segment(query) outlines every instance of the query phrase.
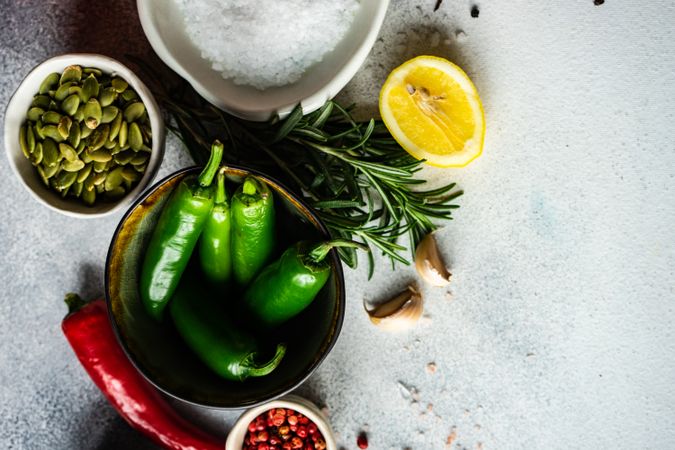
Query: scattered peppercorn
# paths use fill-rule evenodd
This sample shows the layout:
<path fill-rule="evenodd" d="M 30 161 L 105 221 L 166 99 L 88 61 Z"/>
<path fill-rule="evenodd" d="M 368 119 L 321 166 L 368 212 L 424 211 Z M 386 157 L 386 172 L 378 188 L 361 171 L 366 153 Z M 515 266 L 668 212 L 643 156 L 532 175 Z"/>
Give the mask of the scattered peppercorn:
<path fill-rule="evenodd" d="M 326 450 L 326 441 L 315 423 L 311 422 L 309 418 L 291 409 L 273 408 L 255 418 L 248 426 L 248 431 L 244 439 L 242 450 Z"/>
<path fill-rule="evenodd" d="M 477 5 L 473 5 L 471 9 L 471 17 L 474 18 L 478 18 L 480 13 L 479 9 Z"/>
<path fill-rule="evenodd" d="M 359 449 L 367 449 L 368 447 L 368 442 L 367 435 L 364 433 L 360 433 L 358 437 L 357 438 L 357 445 Z"/>
<path fill-rule="evenodd" d="M 594 0 L 594 5 L 598 6 L 604 4 L 604 0 Z"/>
<path fill-rule="evenodd" d="M 440 7 L 443 0 L 437 0 L 434 8 L 434 11 L 437 11 Z"/>

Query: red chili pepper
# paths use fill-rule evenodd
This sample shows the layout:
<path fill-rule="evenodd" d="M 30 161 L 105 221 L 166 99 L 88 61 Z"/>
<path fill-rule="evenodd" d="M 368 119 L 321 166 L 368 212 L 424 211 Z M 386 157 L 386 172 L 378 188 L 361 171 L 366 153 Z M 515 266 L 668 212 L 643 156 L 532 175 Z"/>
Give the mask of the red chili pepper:
<path fill-rule="evenodd" d="M 178 415 L 173 409 L 133 366 L 120 347 L 115 337 L 109 321 L 105 304 L 101 299 L 85 304 L 76 294 L 68 294 L 65 298 L 71 312 L 62 321 L 62 330 L 81 363 L 91 378 L 122 417 L 134 428 L 147 436 L 165 449 L 176 450 L 223 450 L 225 446 L 221 439 L 204 432 Z"/>

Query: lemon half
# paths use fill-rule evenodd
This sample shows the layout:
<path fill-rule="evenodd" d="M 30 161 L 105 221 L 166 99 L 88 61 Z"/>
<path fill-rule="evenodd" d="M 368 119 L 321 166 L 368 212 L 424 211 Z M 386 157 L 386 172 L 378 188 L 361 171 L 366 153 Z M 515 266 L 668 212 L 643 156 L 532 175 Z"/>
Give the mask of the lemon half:
<path fill-rule="evenodd" d="M 432 56 L 420 56 L 406 62 L 392 71 L 383 86 L 380 95 L 379 106 L 382 119 L 392 135 L 402 147 L 417 159 L 425 159 L 429 164 L 440 167 L 464 167 L 482 153 L 485 131 L 485 120 L 482 105 L 476 88 L 463 70 L 446 59 Z"/>

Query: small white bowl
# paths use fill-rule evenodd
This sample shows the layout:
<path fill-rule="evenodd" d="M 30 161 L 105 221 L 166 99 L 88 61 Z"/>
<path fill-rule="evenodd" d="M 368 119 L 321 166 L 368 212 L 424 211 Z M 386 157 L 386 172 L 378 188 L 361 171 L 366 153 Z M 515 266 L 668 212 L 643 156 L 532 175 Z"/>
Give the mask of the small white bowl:
<path fill-rule="evenodd" d="M 148 88 L 130 69 L 113 59 L 102 55 L 92 54 L 65 54 L 47 60 L 35 67 L 21 83 L 10 100 L 5 113 L 4 133 L 5 147 L 10 166 L 28 191 L 41 203 L 58 212 L 72 217 L 91 218 L 105 216 L 131 204 L 155 176 L 163 158 L 165 133 L 164 122 L 158 106 Z M 144 174 L 135 187 L 117 202 L 97 202 L 90 207 L 72 199 L 64 198 L 43 184 L 36 169 L 24 155 L 19 144 L 19 129 L 26 119 L 26 114 L 34 97 L 38 92 L 40 84 L 50 73 L 57 72 L 61 73 L 69 65 L 98 68 L 104 72 L 120 76 L 136 91 L 145 105 L 152 131 L 152 151 Z"/>
<path fill-rule="evenodd" d="M 350 29 L 334 50 L 324 56 L 323 60 L 308 69 L 298 81 L 289 85 L 261 90 L 248 86 L 236 85 L 231 80 L 223 79 L 219 72 L 211 68 L 211 63 L 201 57 L 199 49 L 192 43 L 185 30 L 182 15 L 176 2 L 164 0 L 137 0 L 137 6 L 142 27 L 153 49 L 166 64 L 190 83 L 199 94 L 212 104 L 234 115 L 247 120 L 264 121 L 277 114 L 282 118 L 289 114 L 296 105 L 300 103 L 305 114 L 320 108 L 326 101 L 333 98 L 351 79 L 362 65 L 376 40 L 390 0 L 363 0 Z"/>
<path fill-rule="evenodd" d="M 291 409 L 304 415 L 314 422 L 326 441 L 326 450 L 337 450 L 337 446 L 335 440 L 332 430 L 327 420 L 316 405 L 309 401 L 301 397 L 294 395 L 288 395 L 281 398 L 250 409 L 240 416 L 232 428 L 227 438 L 225 446 L 227 450 L 242 450 L 244 439 L 248 430 L 248 425 L 259 415 L 273 408 L 282 408 Z"/>

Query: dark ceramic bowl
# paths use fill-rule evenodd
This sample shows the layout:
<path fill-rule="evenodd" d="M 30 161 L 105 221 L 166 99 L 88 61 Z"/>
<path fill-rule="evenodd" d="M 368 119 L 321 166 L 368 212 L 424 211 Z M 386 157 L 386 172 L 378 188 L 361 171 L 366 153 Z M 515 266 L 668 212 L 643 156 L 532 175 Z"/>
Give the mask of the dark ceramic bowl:
<path fill-rule="evenodd" d="M 294 389 L 310 376 L 335 344 L 342 325 L 345 309 L 344 280 L 339 258 L 334 250 L 329 256 L 333 272 L 326 285 L 307 309 L 286 324 L 278 331 L 288 345 L 287 352 L 280 365 L 269 375 L 240 382 L 226 381 L 210 371 L 186 346 L 176 332 L 169 318 L 161 325 L 149 317 L 142 306 L 138 290 L 138 280 L 144 253 L 161 210 L 176 185 L 187 176 L 197 174 L 200 169 L 190 168 L 176 172 L 154 185 L 130 208 L 121 221 L 113 237 L 107 257 L 105 277 L 106 296 L 112 324 L 119 341 L 130 360 L 151 383 L 166 394 L 189 403 L 213 408 L 230 409 L 250 407 L 278 397 Z M 289 245 L 301 239 L 323 240 L 328 238 L 328 231 L 311 209 L 275 180 L 255 171 L 232 167 L 228 169 L 228 180 L 240 181 L 246 175 L 253 174 L 266 181 L 274 193 L 277 216 L 277 256 Z"/>

